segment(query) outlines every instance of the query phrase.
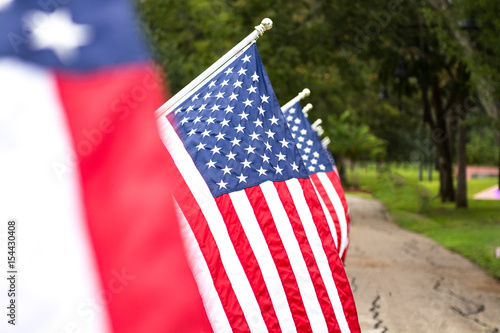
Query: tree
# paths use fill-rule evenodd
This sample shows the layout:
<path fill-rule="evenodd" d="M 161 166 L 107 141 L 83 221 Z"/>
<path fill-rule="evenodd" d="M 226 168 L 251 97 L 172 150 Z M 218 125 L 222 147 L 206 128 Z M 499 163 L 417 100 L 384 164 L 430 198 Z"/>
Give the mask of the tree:
<path fill-rule="evenodd" d="M 330 138 L 330 142 L 329 146 L 334 156 L 339 156 L 337 162 L 341 173 L 343 173 L 345 167 L 344 158 L 349 159 L 352 169 L 359 160 L 383 160 L 385 156 L 385 148 L 386 142 L 372 134 L 369 127 L 365 124 L 357 124 L 352 121 L 352 113 L 347 109 L 342 115 L 338 117 L 331 115 L 326 119 L 326 135 Z"/>
<path fill-rule="evenodd" d="M 158 61 L 162 66 L 169 79 L 169 87 L 174 94 L 181 89 L 232 47 L 243 37 L 251 31 L 243 26 L 239 17 L 234 15 L 228 1 L 214 0 L 149 0 L 139 1 L 135 1 L 139 8 L 144 28 L 152 44 L 152 48 Z"/>
<path fill-rule="evenodd" d="M 456 60 L 450 58 L 442 52 L 439 41 L 434 31 L 429 27 L 430 23 L 425 21 L 421 11 L 425 8 L 425 3 L 419 2 L 411 2 L 394 12 L 391 18 L 391 24 L 386 26 L 358 55 L 368 59 L 378 60 L 378 75 L 381 81 L 389 87 L 401 99 L 405 96 L 412 97 L 421 94 L 422 119 L 429 127 L 438 155 L 438 162 L 440 174 L 440 195 L 443 202 L 455 200 L 453 181 L 452 152 L 450 141 L 453 136 L 450 132 L 446 122 L 446 116 L 455 104 L 459 87 L 454 75 L 458 64 Z"/>
<path fill-rule="evenodd" d="M 496 125 L 498 155 L 500 156 L 500 111 L 500 48 L 497 31 L 500 27 L 500 20 L 497 14 L 500 9 L 500 2 L 493 0 L 476 1 L 472 0 L 462 0 L 450 2 L 442 0 L 426 0 L 432 7 L 432 11 L 425 13 L 432 19 L 438 17 L 451 28 L 451 34 L 440 33 L 439 38 L 448 46 L 447 51 L 455 56 L 465 63 L 470 71 L 472 85 L 481 105 Z M 500 188 L 500 171 L 499 173 L 498 183 Z"/>

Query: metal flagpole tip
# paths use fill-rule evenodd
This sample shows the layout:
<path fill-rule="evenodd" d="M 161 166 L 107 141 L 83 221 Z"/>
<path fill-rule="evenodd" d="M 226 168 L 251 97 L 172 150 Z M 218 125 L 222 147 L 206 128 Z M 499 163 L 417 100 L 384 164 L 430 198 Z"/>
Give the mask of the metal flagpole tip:
<path fill-rule="evenodd" d="M 260 36 L 262 36 L 264 32 L 271 29 L 273 25 L 272 19 L 266 18 L 262 20 L 260 25 L 256 26 L 255 29 L 256 30 L 258 31 Z"/>
<path fill-rule="evenodd" d="M 313 129 L 316 127 L 318 127 L 321 123 L 322 125 L 322 121 L 321 119 L 317 119 L 314 123 L 311 124 L 313 125 L 311 125 Z"/>
<path fill-rule="evenodd" d="M 310 111 L 313 107 L 314 106 L 310 103 L 309 103 L 303 108 L 303 112 L 306 113 Z"/>
<path fill-rule="evenodd" d="M 328 137 L 326 137 L 322 139 L 321 142 L 324 148 L 327 148 L 328 146 L 331 142 L 330 138 Z"/>
<path fill-rule="evenodd" d="M 313 130 L 317 132 L 320 137 L 324 132 L 323 128 L 321 126 L 322 121 L 321 119 L 317 119 L 311 126 Z"/>
<path fill-rule="evenodd" d="M 310 95 L 310 90 L 307 88 L 306 87 L 303 91 L 298 94 L 298 96 L 301 100 L 302 99 Z"/>

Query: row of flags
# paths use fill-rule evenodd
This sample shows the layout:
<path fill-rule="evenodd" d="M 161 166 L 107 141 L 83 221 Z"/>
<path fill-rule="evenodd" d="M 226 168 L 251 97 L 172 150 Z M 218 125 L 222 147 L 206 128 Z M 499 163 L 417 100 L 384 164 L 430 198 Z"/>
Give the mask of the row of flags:
<path fill-rule="evenodd" d="M 106 2 L 74 0 L 70 2 L 8 1 L 0 2 L 0 160 L 0 243 L 6 248 L 8 220 L 17 222 L 15 296 L 1 295 L 2 304 L 15 303 L 14 322 L 0 321 L 1 332 L 327 332 L 360 332 L 356 309 L 342 261 L 348 249 L 350 218 L 335 165 L 298 103 L 282 111 L 254 42 L 184 97 L 168 112 L 155 119 L 154 112 L 166 98 L 160 76 L 133 25 L 134 14 L 128 1 L 112 0 Z M 0 289 L 7 290 L 11 287 L 8 280 L 1 278 Z M 6 261 L 1 261 L 2 272 L 7 272 Z"/>
<path fill-rule="evenodd" d="M 349 243 L 350 216 L 346 200 L 334 159 L 328 149 L 321 140 L 319 134 L 308 120 L 307 113 L 303 111 L 298 101 L 290 107 L 283 110 L 287 123 L 292 132 L 292 134 L 313 184 L 328 222 L 340 256 L 344 263 Z"/>
<path fill-rule="evenodd" d="M 306 133 L 306 119 L 297 117 L 300 109 L 289 110 L 290 116 L 285 118 L 254 43 L 205 83 L 185 96 L 183 101 L 168 114 L 159 118 L 160 134 L 178 170 L 173 178 L 178 181 L 174 195 L 184 225 L 187 242 L 193 251 L 193 267 L 212 325 L 217 332 L 246 331 L 350 332 L 358 330 L 356 311 L 348 281 L 343 268 L 337 248 L 346 238 L 344 207 L 337 196 L 344 219 L 342 229 L 336 230 L 340 223 L 335 211 L 326 210 L 328 220 L 322 207 L 326 205 L 333 207 L 329 197 L 317 196 L 316 191 L 335 190 L 330 179 L 327 186 L 322 181 L 334 170 L 312 128 Z M 318 179 L 317 183 L 311 181 L 310 174 Z M 287 125 L 289 119 L 295 126 Z"/>

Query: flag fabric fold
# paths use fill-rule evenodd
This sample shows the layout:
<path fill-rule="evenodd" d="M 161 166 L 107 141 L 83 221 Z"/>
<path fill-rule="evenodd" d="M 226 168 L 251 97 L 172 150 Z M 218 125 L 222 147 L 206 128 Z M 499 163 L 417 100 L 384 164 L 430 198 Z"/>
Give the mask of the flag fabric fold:
<path fill-rule="evenodd" d="M 252 44 L 205 83 L 189 94 L 172 112 L 157 119 L 162 139 L 177 168 L 171 175 L 176 182 L 175 200 L 183 225 L 182 231 L 187 244 L 194 274 L 212 326 L 216 332 L 360 332 L 352 293 L 335 245 L 334 239 L 307 171 L 284 118 L 255 44 Z"/>
<path fill-rule="evenodd" d="M 308 118 L 302 110 L 299 101 L 291 107 L 284 111 L 285 118 L 291 130 L 294 139 L 313 183 L 328 221 L 329 221 L 332 235 L 336 241 L 339 254 L 344 262 L 349 242 L 350 216 L 347 203 L 333 157 L 327 148 L 323 147 L 319 136 L 312 127 Z"/>
<path fill-rule="evenodd" d="M 212 330 L 187 260 L 171 194 L 170 168 L 173 164 L 158 134 L 154 111 L 165 99 L 161 80 L 132 24 L 135 19 L 131 5 L 124 1 L 3 1 L 0 7 L 0 153 L 0 242 L 5 250 L 7 222 L 12 220 L 17 222 L 16 273 L 17 282 L 14 296 L 2 292 L 1 304 L 16 303 L 14 323 L 1 320 L 0 332 L 207 332 Z M 9 290 L 6 279 L 2 279 L 0 289 Z M 3 260 L 0 265 L 2 272 L 8 271 Z"/>

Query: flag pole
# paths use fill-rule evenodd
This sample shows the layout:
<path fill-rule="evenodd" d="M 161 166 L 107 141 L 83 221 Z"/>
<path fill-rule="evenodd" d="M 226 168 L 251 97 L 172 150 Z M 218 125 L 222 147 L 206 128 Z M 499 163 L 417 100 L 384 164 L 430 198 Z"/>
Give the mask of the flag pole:
<path fill-rule="evenodd" d="M 303 91 L 298 94 L 298 95 L 283 106 L 281 108 L 283 112 L 287 111 L 289 109 L 296 103 L 306 97 L 310 95 L 310 90 L 307 88 L 306 87 Z"/>
<path fill-rule="evenodd" d="M 324 132 L 323 128 L 321 126 L 322 121 L 321 119 L 317 119 L 314 123 L 311 124 L 312 129 L 317 132 L 320 137 Z"/>
<path fill-rule="evenodd" d="M 257 40 L 266 31 L 271 29 L 273 24 L 272 19 L 266 18 L 262 20 L 260 25 L 255 26 L 255 30 L 208 68 L 171 98 L 156 111 L 155 114 L 158 118 L 168 113 L 176 106 L 182 102 L 188 94 L 202 84 L 229 61 L 235 56 L 237 55 L 246 47 Z"/>
<path fill-rule="evenodd" d="M 330 138 L 328 137 L 324 137 L 321 141 L 322 146 L 325 148 L 329 147 L 328 146 L 331 142 Z"/>
<path fill-rule="evenodd" d="M 302 110 L 305 116 L 308 117 L 308 113 L 311 109 L 312 111 L 313 105 L 311 103 L 308 103 Z"/>

